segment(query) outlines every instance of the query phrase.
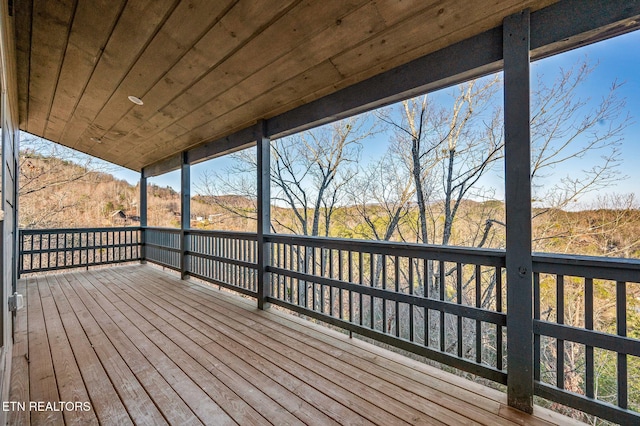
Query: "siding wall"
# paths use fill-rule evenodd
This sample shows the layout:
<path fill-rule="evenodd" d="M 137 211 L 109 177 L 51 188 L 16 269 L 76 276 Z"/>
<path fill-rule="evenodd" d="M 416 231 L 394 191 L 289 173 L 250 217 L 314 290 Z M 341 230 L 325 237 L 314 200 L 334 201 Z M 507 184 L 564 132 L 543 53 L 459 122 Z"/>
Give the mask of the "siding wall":
<path fill-rule="evenodd" d="M 9 382 L 11 367 L 12 332 L 12 315 L 8 309 L 8 296 L 14 292 L 16 272 L 16 238 L 17 204 L 18 140 L 17 86 L 15 60 L 14 26 L 12 13 L 9 9 L 8 2 L 1 2 L 0 9 L 0 55 L 1 85 L 0 112 L 2 162 L 1 167 L 1 211 L 0 254 L 1 260 L 0 271 L 0 393 L 3 401 L 8 400 Z M 5 413 L 0 411 L 0 424 L 5 424 Z"/>

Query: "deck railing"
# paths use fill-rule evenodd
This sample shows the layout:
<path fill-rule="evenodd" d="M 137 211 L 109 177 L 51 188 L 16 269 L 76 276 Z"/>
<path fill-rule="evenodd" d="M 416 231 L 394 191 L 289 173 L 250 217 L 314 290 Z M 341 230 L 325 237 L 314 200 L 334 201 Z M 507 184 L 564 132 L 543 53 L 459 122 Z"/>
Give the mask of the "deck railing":
<path fill-rule="evenodd" d="M 134 227 L 116 228 L 58 229 L 20 229 L 19 246 L 19 274 L 57 270 L 71 268 L 95 266 L 140 260 L 141 243 L 140 228 Z"/>
<path fill-rule="evenodd" d="M 481 249 L 268 234 L 265 239 L 271 255 L 267 269 L 270 276 L 268 302 L 399 348 L 418 354 L 504 385 L 508 374 L 506 330 L 509 319 L 504 251 Z M 544 398 L 615 422 L 640 424 L 638 395 L 629 395 L 629 385 L 640 371 L 640 330 L 628 329 L 628 318 L 637 318 L 640 311 L 640 262 L 636 260 L 612 259 L 578 256 L 534 254 L 533 258 L 534 326 L 533 342 L 535 394 Z M 137 260 L 145 260 L 257 298 L 257 270 L 258 246 L 256 234 L 247 233 L 157 228 L 103 228 L 97 229 L 20 230 L 20 272 L 25 273 Z M 599 373 L 608 369 L 614 371 L 615 392 L 602 392 Z"/>
<path fill-rule="evenodd" d="M 144 244 L 145 260 L 180 272 L 181 263 L 182 241 L 181 230 L 177 229 L 163 228 L 153 228 L 149 227 L 144 229 Z"/>
<path fill-rule="evenodd" d="M 338 326 L 351 331 L 501 383 L 506 383 L 504 340 L 506 315 L 503 311 L 504 290 L 503 285 L 505 255 L 503 251 L 442 247 L 374 241 L 339 240 L 335 239 L 272 235 L 266 238 L 272 247 L 270 302 Z"/>
<path fill-rule="evenodd" d="M 187 274 L 254 297 L 257 295 L 257 234 L 236 232 L 206 231 L 192 229 L 185 232 L 188 248 L 185 252 L 186 256 L 184 268 Z"/>
<path fill-rule="evenodd" d="M 550 400 L 623 424 L 640 424 L 640 395 L 635 395 L 629 400 L 629 383 L 640 380 L 640 329 L 628 329 L 628 319 L 634 317 L 637 322 L 640 305 L 640 262 L 635 260 L 566 255 L 534 255 L 533 261 L 534 295 L 534 373 L 536 394 Z M 615 385 L 606 384 L 612 377 Z M 628 376 L 630 368 L 634 374 L 633 378 Z"/>

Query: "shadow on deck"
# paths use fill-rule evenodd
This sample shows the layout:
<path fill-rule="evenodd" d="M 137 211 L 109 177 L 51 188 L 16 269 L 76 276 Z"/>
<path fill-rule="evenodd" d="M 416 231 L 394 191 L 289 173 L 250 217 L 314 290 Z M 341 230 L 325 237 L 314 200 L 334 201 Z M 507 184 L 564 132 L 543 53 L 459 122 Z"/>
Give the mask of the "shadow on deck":
<path fill-rule="evenodd" d="M 572 420 L 537 406 L 532 417 L 507 406 L 505 394 L 275 310 L 259 312 L 250 301 L 192 281 L 185 281 L 149 265 L 130 265 L 86 271 L 28 277 L 19 281 L 19 292 L 26 294 L 26 306 L 17 315 L 10 400 L 14 403 L 9 418 L 9 424 L 213 424 L 462 424 L 568 424 Z M 57 402 L 30 407 L 30 402 Z M 87 404 L 60 404 L 60 400 Z"/>

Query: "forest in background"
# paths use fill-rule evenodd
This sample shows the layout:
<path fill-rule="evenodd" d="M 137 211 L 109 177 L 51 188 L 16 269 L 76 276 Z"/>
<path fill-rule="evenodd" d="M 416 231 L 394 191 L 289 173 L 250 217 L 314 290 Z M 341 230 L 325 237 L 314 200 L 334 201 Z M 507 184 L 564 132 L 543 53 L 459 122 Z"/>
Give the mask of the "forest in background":
<path fill-rule="evenodd" d="M 139 187 L 117 178 L 107 172 L 89 170 L 86 166 L 58 158 L 23 152 L 21 156 L 20 228 L 53 228 L 137 225 L 138 209 Z M 640 209 L 632 195 L 609 195 L 600 197 L 594 203 L 583 210 L 568 211 L 556 209 L 534 218 L 535 247 L 536 251 L 630 258 L 640 258 Z M 191 202 L 191 220 L 193 228 L 255 232 L 255 200 L 241 195 L 194 195 Z M 369 224 L 359 212 L 363 207 L 350 205 L 334 207 L 330 229 L 321 234 L 340 238 L 373 239 L 387 228 L 386 206 L 374 203 L 367 205 Z M 504 223 L 504 203 L 497 200 L 478 201 L 464 200 L 460 205 L 450 245 L 475 246 L 481 234 L 464 232 L 469 229 L 484 229 L 488 220 Z M 148 218 L 150 226 L 180 227 L 180 194 L 171 188 L 148 185 Z M 289 208 L 273 205 L 272 209 L 274 233 L 292 233 L 297 221 L 296 212 Z M 409 234 L 416 221 L 417 210 L 414 205 L 407 210 L 397 232 L 388 239 L 401 242 L 403 236 Z M 491 239 L 482 246 L 498 248 L 504 244 L 504 227 L 499 225 L 492 228 Z M 441 202 L 428 207 L 434 211 L 445 211 Z M 125 221 L 113 214 L 121 210 L 129 219 Z M 315 213 L 311 208 L 306 213 L 310 218 Z M 443 223 L 444 215 L 433 219 Z M 533 213 L 543 213 L 542 208 Z M 320 216 L 326 215 L 320 208 Z"/>

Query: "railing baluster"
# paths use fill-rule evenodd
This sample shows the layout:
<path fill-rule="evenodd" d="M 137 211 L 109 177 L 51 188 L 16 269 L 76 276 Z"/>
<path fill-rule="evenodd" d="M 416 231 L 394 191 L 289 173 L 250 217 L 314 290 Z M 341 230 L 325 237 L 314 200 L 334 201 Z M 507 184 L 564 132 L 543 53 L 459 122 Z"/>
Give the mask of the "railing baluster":
<path fill-rule="evenodd" d="M 320 247 L 320 269 L 319 276 L 325 277 L 325 271 L 327 266 L 326 257 L 326 252 L 324 247 Z M 326 303 L 325 293 L 326 287 L 323 283 L 320 286 L 320 309 L 321 313 L 325 313 L 325 308 Z"/>
<path fill-rule="evenodd" d="M 353 266 L 352 262 L 353 260 L 352 251 L 348 249 L 348 281 L 353 284 Z M 348 293 L 349 311 L 349 322 L 353 322 L 353 291 L 350 290 Z"/>
<path fill-rule="evenodd" d="M 584 283 L 584 304 L 585 314 L 585 329 L 589 330 L 593 330 L 593 311 L 594 307 L 593 302 L 593 279 L 589 278 L 585 278 Z M 586 345 L 585 350 L 586 396 L 589 398 L 594 398 L 594 350 L 593 346 Z"/>
<path fill-rule="evenodd" d="M 305 243 L 304 248 L 303 269 L 303 273 L 308 274 L 309 272 L 309 262 L 310 258 L 308 250 L 309 250 L 309 248 Z M 312 307 L 309 307 L 309 294 L 308 296 L 309 282 L 305 280 L 304 285 L 304 306 L 307 308 L 312 309 Z"/>
<path fill-rule="evenodd" d="M 477 308 L 481 308 L 482 300 L 481 265 L 475 265 L 475 305 Z M 476 320 L 476 363 L 480 364 L 482 361 L 482 323 L 480 320 Z"/>
<path fill-rule="evenodd" d="M 410 257 L 408 259 L 409 270 L 408 273 L 408 291 L 410 295 L 414 294 L 413 288 L 414 286 L 414 259 Z M 409 339 L 412 343 L 414 340 L 414 314 L 415 304 L 409 304 Z M 416 264 L 416 270 L 418 269 Z"/>
<path fill-rule="evenodd" d="M 290 251 L 289 260 L 289 270 L 294 270 L 293 266 L 294 258 L 294 245 L 290 243 L 289 248 L 289 253 Z M 289 295 L 288 293 L 289 302 L 293 302 L 293 285 L 294 279 L 290 277 L 289 280 Z"/>
<path fill-rule="evenodd" d="M 51 247 L 51 234 L 48 234 L 47 237 L 47 249 L 50 249 Z M 39 268 L 42 269 L 42 262 L 43 254 L 45 253 L 41 253 L 40 256 L 40 263 Z M 50 262 L 49 256 L 50 258 L 50 253 L 47 253 L 47 266 L 49 266 Z M 41 239 L 41 247 L 42 245 L 42 237 Z"/>
<path fill-rule="evenodd" d="M 334 298 L 335 294 L 334 290 L 335 290 L 333 286 L 329 286 L 328 292 L 329 292 L 329 308 L 328 312 L 330 316 L 334 316 Z M 330 247 L 328 250 L 328 265 L 329 269 L 328 274 L 329 278 L 333 278 L 334 276 L 333 250 Z"/>
<path fill-rule="evenodd" d="M 313 283 L 312 281 L 312 300 L 313 310 L 316 311 L 318 310 L 317 305 L 316 284 L 315 280 Z M 315 276 L 316 274 L 316 247 L 312 247 L 311 259 L 312 265 L 312 275 Z"/>
<path fill-rule="evenodd" d="M 371 252 L 369 257 L 370 269 L 370 287 L 375 287 L 375 264 L 374 266 L 375 258 L 375 254 Z M 375 317 L 374 319 L 375 311 L 375 299 L 372 294 L 370 297 L 370 328 L 374 330 L 375 324 Z"/>
<path fill-rule="evenodd" d="M 359 257 L 359 261 L 358 265 L 359 269 L 359 283 L 362 287 L 363 283 L 363 252 L 361 251 L 358 253 Z M 361 327 L 363 324 L 363 297 L 362 293 L 359 293 L 359 323 Z"/>
<path fill-rule="evenodd" d="M 381 272 L 382 275 L 381 280 L 381 288 L 387 290 L 387 259 L 386 255 L 381 255 L 382 260 L 380 263 L 382 271 Z M 387 325 L 387 302 L 386 298 L 381 300 L 382 308 L 382 331 L 386 333 L 390 332 L 389 328 Z"/>
<path fill-rule="evenodd" d="M 57 267 L 61 266 L 61 262 L 60 251 L 62 247 L 62 243 L 60 241 L 60 235 L 58 232 L 56 235 L 56 250 L 54 258 L 53 266 L 57 268 Z"/>
<path fill-rule="evenodd" d="M 496 367 L 499 371 L 503 369 L 503 331 L 502 326 L 496 324 L 496 360 L 497 358 Z M 498 266 L 495 273 L 496 275 L 496 312 L 502 312 L 502 268 Z M 535 363 L 534 366 L 535 369 Z"/>
<path fill-rule="evenodd" d="M 462 305 L 462 265 L 459 261 L 456 265 L 456 300 L 458 305 Z M 457 349 L 458 357 L 463 357 L 463 320 L 461 316 L 457 314 Z"/>
<path fill-rule="evenodd" d="M 627 305 L 626 282 L 622 281 L 616 281 L 616 326 L 618 335 L 626 337 L 627 335 Z M 617 358 L 617 401 L 619 408 L 628 409 L 628 392 L 627 381 L 628 377 L 627 364 L 627 355 L 623 353 L 618 353 Z"/>
<path fill-rule="evenodd" d="M 247 240 L 242 239 L 241 241 L 240 239 L 240 249 L 242 254 L 241 256 L 243 261 L 248 261 Z M 247 268 L 243 266 L 244 267 L 240 267 L 241 275 L 241 286 L 246 289 L 249 289 L 247 277 Z"/>
<path fill-rule="evenodd" d="M 344 320 L 344 296 L 342 287 L 340 288 L 338 293 L 339 303 L 338 307 L 339 313 L 339 318 Z M 343 282 L 343 251 L 338 249 L 338 280 Z"/>
<path fill-rule="evenodd" d="M 439 298 L 441 301 L 445 301 L 445 291 L 444 287 L 445 283 L 445 265 L 444 261 L 439 261 Z M 445 315 L 444 311 L 440 311 L 440 351 L 445 353 Z"/>
<path fill-rule="evenodd" d="M 541 381 L 540 371 L 541 367 L 540 363 L 541 349 L 541 338 L 539 334 L 534 334 L 534 380 Z M 540 287 L 540 274 L 536 272 L 533 273 L 534 293 L 534 319 L 539 320 L 541 312 Z"/>
<path fill-rule="evenodd" d="M 430 285 L 429 264 L 426 258 L 423 261 L 423 266 L 424 270 L 423 277 L 422 294 L 427 298 L 431 298 L 430 289 Z M 423 311 L 424 333 L 424 345 L 429 348 L 430 342 L 430 310 L 424 306 Z"/>
<path fill-rule="evenodd" d="M 564 389 L 564 340 L 560 339 L 556 339 L 556 386 L 560 389 Z M 564 324 L 564 276 L 559 274 L 556 280 L 556 319 L 558 324 Z"/>
<path fill-rule="evenodd" d="M 399 301 L 395 300 L 395 333 L 396 337 L 400 337 L 400 308 Z M 399 257 L 395 255 L 394 275 L 395 273 L 395 293 L 399 293 L 400 289 L 399 284 L 399 274 L 400 276 L 399 267 Z"/>
<path fill-rule="evenodd" d="M 29 262 L 30 269 L 34 269 L 33 266 L 33 253 L 34 252 L 30 253 L 30 264 Z M 34 241 L 35 235 L 32 235 L 31 238 L 31 245 L 32 251 L 34 248 Z M 39 244 L 41 247 L 41 241 L 39 238 Z"/>

